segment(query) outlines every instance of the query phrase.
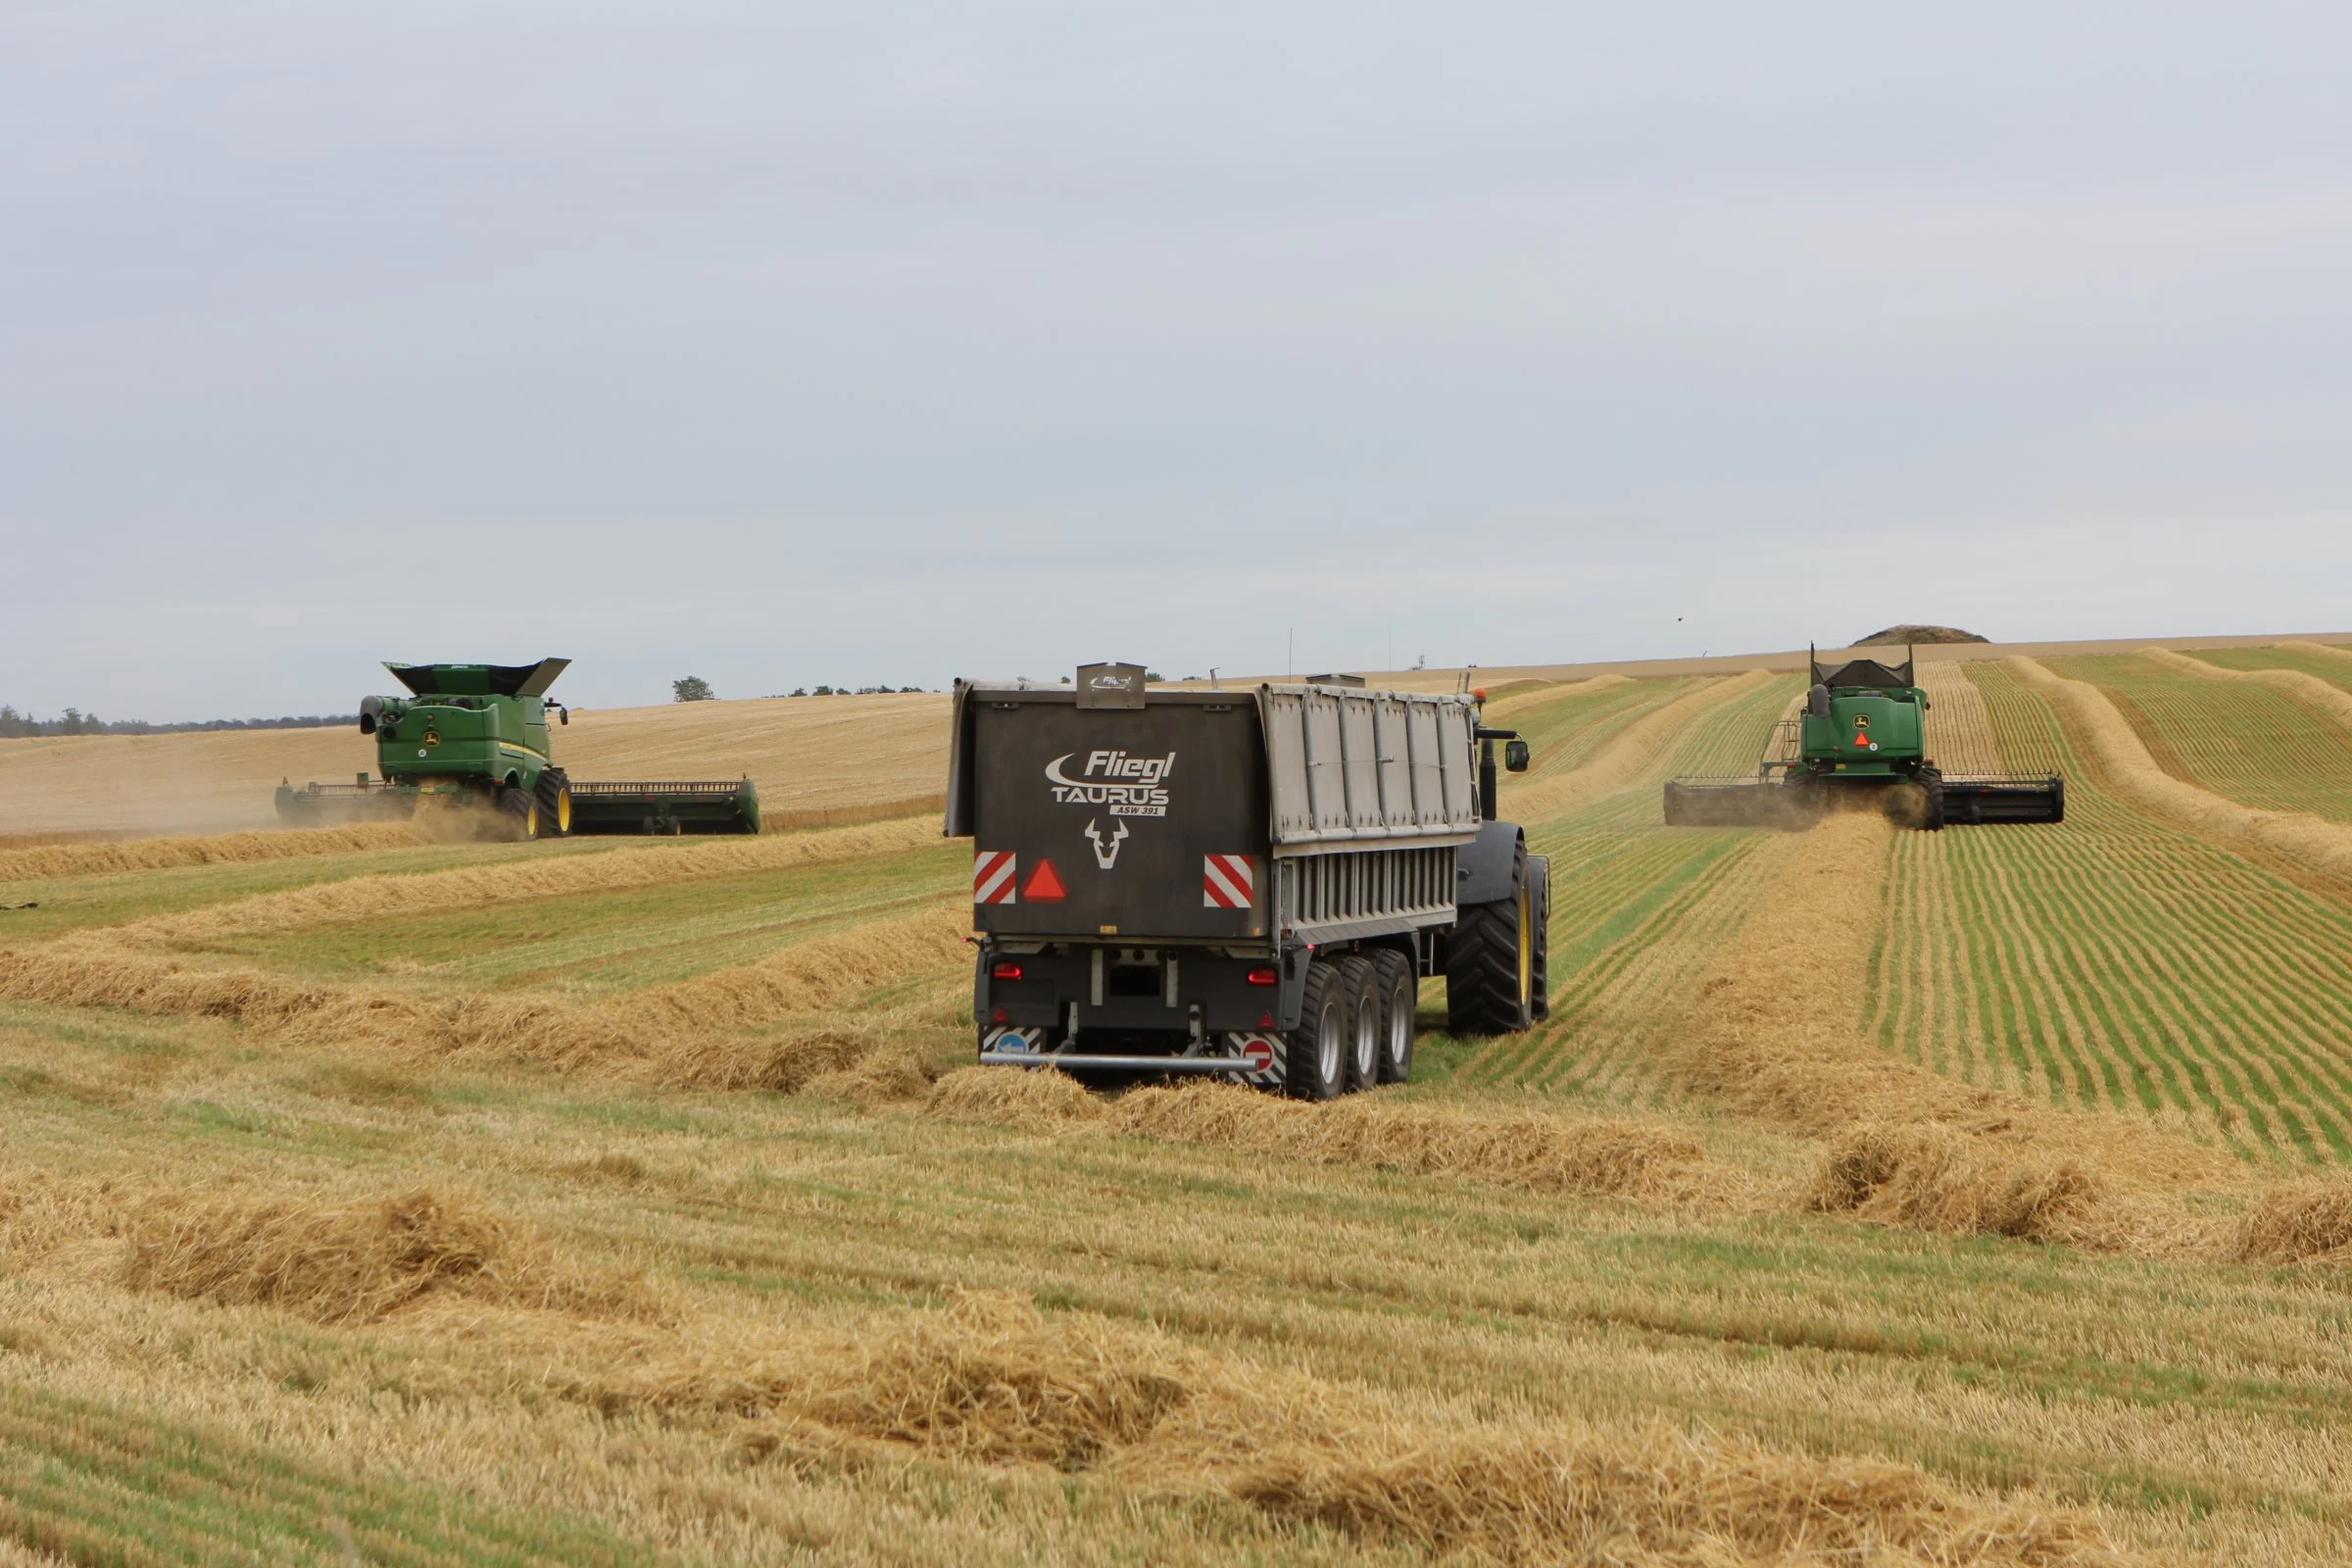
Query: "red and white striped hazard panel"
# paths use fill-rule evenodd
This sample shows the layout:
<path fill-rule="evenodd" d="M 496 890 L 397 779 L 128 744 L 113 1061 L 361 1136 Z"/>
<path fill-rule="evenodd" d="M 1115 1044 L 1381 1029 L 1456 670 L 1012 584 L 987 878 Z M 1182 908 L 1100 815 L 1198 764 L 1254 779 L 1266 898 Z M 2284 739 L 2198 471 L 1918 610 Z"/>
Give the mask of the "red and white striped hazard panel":
<path fill-rule="evenodd" d="M 977 851 L 975 855 L 973 889 L 973 902 L 977 905 L 1010 905 L 1016 902 L 1016 859 L 1013 852 Z"/>
<path fill-rule="evenodd" d="M 1204 856 L 1204 906 L 1219 908 L 1247 908 L 1252 906 L 1254 887 L 1253 858 L 1246 855 L 1211 855 Z"/>

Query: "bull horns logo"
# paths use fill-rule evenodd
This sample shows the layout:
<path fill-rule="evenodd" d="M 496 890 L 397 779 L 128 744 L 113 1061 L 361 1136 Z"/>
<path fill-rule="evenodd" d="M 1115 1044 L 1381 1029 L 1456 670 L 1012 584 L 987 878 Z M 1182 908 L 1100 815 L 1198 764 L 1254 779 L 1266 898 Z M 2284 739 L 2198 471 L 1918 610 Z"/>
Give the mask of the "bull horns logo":
<path fill-rule="evenodd" d="M 1090 818 L 1084 832 L 1093 845 L 1096 859 L 1100 869 L 1108 870 L 1113 867 L 1120 846 L 1131 835 L 1126 823 L 1114 823 L 1114 831 L 1106 842 L 1094 819 Z"/>

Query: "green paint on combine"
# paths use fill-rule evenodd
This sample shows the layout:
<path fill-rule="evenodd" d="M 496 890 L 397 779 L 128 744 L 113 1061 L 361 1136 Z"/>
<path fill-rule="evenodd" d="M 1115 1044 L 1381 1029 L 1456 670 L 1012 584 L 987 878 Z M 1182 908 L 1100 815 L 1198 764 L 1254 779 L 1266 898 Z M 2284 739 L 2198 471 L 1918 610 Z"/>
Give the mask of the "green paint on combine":
<path fill-rule="evenodd" d="M 1802 713 L 1780 722 L 1753 775 L 1683 777 L 1663 786 L 1666 824 L 1806 827 L 1842 799 L 1867 791 L 1891 818 L 1906 826 L 1936 831 L 1950 822 L 2059 822 L 2064 816 L 2064 781 L 2060 775 L 1945 775 L 1928 755 L 1927 715 L 1932 705 L 1916 679 L 1912 655 L 1898 668 L 1866 657 L 1826 667 L 1814 653 L 1809 662 L 1812 682 Z"/>
<path fill-rule="evenodd" d="M 377 776 L 359 772 L 353 784 L 280 784 L 275 803 L 281 820 L 302 826 L 412 817 L 421 808 L 467 811 L 485 836 L 522 840 L 577 834 L 758 833 L 760 821 L 756 788 L 748 777 L 736 781 L 575 782 L 553 760 L 549 712 L 567 725 L 569 711 L 545 694 L 570 661 L 545 658 L 532 665 L 513 666 L 473 663 L 385 664 L 406 690 L 406 696 L 369 696 L 361 703 L 360 730 L 377 742 Z"/>

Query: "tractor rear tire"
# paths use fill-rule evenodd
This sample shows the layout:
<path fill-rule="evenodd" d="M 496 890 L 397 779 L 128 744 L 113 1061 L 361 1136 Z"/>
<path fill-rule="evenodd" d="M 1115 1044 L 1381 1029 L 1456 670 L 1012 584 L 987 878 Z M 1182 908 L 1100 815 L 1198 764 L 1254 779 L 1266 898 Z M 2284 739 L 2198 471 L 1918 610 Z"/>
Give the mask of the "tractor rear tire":
<path fill-rule="evenodd" d="M 1511 895 L 1492 903 L 1463 906 L 1446 943 L 1448 1032 L 1460 1038 L 1524 1031 L 1530 1025 L 1534 932 L 1526 853 L 1523 839 L 1516 847 Z"/>
<path fill-rule="evenodd" d="M 1347 1055 L 1352 1030 L 1352 996 L 1341 964 L 1319 957 L 1309 962 L 1299 1022 L 1285 1038 L 1285 1090 L 1291 1097 L 1312 1101 L 1332 1101 L 1344 1093 L 1347 1083 Z"/>
<path fill-rule="evenodd" d="M 1394 949 L 1379 949 L 1370 955 L 1381 1004 L 1379 1082 L 1401 1083 L 1409 1080 L 1413 1055 L 1418 997 L 1418 979 L 1412 959 Z"/>
<path fill-rule="evenodd" d="M 498 798 L 498 807 L 507 819 L 507 834 L 512 841 L 526 842 L 537 839 L 540 829 L 540 813 L 537 800 L 531 793 L 514 786 L 501 788 Z"/>
<path fill-rule="evenodd" d="M 1346 1093 L 1377 1088 L 1383 1048 L 1380 974 L 1366 956 L 1352 955 L 1337 960 L 1349 1000 L 1350 1013 L 1346 1072 Z"/>
<path fill-rule="evenodd" d="M 1531 981 L 1529 1001 L 1531 1020 L 1540 1021 L 1549 1016 L 1548 984 L 1548 930 L 1551 907 L 1548 881 L 1548 857 L 1533 857 L 1529 861 L 1530 893 L 1529 908 L 1533 921 Z"/>
<path fill-rule="evenodd" d="M 541 772 L 535 791 L 543 833 L 547 836 L 558 837 L 569 836 L 571 823 L 572 802 L 567 775 L 562 768 L 550 767 Z"/>

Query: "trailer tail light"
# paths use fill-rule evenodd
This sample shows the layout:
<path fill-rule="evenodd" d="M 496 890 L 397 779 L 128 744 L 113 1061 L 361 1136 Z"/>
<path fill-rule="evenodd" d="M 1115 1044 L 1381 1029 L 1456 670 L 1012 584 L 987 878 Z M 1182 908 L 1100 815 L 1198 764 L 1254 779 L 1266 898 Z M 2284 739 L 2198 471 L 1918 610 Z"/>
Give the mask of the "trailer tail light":
<path fill-rule="evenodd" d="M 1271 966 L 1254 966 L 1247 972 L 1247 983 L 1253 986 L 1273 986 L 1279 983 L 1279 975 L 1277 969 Z"/>
<path fill-rule="evenodd" d="M 999 960 L 992 965 L 991 978 L 999 980 L 1020 980 L 1023 976 L 1023 967 L 1019 962 L 1010 960 Z"/>

